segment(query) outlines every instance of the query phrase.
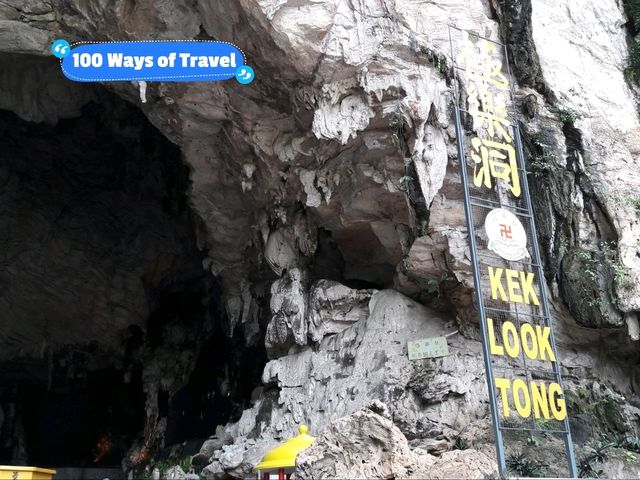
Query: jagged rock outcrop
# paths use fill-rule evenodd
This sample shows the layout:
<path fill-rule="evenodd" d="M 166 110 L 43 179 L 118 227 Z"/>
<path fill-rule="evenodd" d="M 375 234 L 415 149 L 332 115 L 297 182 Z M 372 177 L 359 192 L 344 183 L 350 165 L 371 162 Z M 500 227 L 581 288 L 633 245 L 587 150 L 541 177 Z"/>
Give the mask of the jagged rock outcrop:
<path fill-rule="evenodd" d="M 542 233 L 549 239 L 546 248 L 553 261 L 562 265 L 563 252 L 557 245 L 600 250 L 600 243 L 613 242 L 612 260 L 626 276 L 638 276 L 640 264 L 634 259 L 639 234 L 633 205 L 636 177 L 632 169 L 640 148 L 637 134 L 639 127 L 631 90 L 622 78 L 627 55 L 623 9 L 612 0 L 574 11 L 578 7 L 550 5 L 546 8 L 527 1 L 495 2 L 494 7 L 481 1 L 418 8 L 409 2 L 366 2 L 351 10 L 337 1 L 302 6 L 267 1 L 235 3 L 221 16 L 217 6 L 201 1 L 195 9 L 181 3 L 171 10 L 150 9 L 144 19 L 138 11 L 124 19 L 125 6 L 89 9 L 71 0 L 58 12 L 42 5 L 7 6 L 4 15 L 13 28 L 23 28 L 26 36 L 40 45 L 31 49 L 25 40 L 11 51 L 44 52 L 45 38 L 27 36 L 29 29 L 43 29 L 75 39 L 114 37 L 126 30 L 128 37 L 185 38 L 202 28 L 209 36 L 229 36 L 246 50 L 249 60 L 266 73 L 251 87 L 256 95 L 245 95 L 247 89 L 230 82 L 209 88 L 201 84 L 149 84 L 147 103 L 141 106 L 134 85 L 112 86 L 119 94 L 139 104 L 148 116 L 170 138 L 180 145 L 185 159 L 194 169 L 191 198 L 206 225 L 222 225 L 224 228 L 207 228 L 208 268 L 222 279 L 231 326 L 242 325 L 258 292 L 245 280 L 260 250 L 277 273 L 298 258 L 299 245 L 288 253 L 273 246 L 280 230 L 296 223 L 291 208 L 298 201 L 305 206 L 314 227 L 329 229 L 345 260 L 344 277 L 393 286 L 418 297 L 431 285 L 445 283 L 449 277 L 469 286 L 449 113 L 450 81 L 442 59 L 448 50 L 447 24 L 452 23 L 497 38 L 501 30 L 514 57 L 520 88 L 517 98 L 535 98 L 530 85 L 545 92 L 527 134 L 536 136 L 544 126 L 545 135 L 557 138 L 547 149 L 543 160 L 556 158 L 560 169 L 554 177 L 563 182 L 574 172 L 574 191 L 564 197 L 550 197 L 539 206 Z M 50 105 L 59 94 L 49 90 L 58 84 L 68 89 L 68 82 L 62 79 L 46 82 L 50 89 L 31 90 L 28 99 L 10 94 L 6 106 L 26 117 L 42 118 L 38 105 Z M 639 294 L 633 285 L 615 281 L 612 294 L 603 295 L 600 301 L 612 305 L 617 317 L 636 325 Z M 399 155 L 389 123 L 402 124 L 410 141 Z M 407 161 L 414 183 L 407 203 L 400 180 Z M 469 304 L 454 290 L 452 298 L 465 319 Z M 596 30 L 602 42 L 568 41 Z M 623 175 L 628 180 L 623 192 L 618 190 L 611 179 Z M 572 230 L 561 226 L 571 205 Z M 610 112 L 618 112 L 619 128 L 613 127 Z M 582 159 L 564 166 L 561 157 Z M 234 173 L 217 179 L 214 170 Z M 562 123 L 562 118 L 572 119 L 571 111 L 582 117 Z M 581 287 L 564 282 L 571 293 Z M 303 246 L 301 252 L 309 256 L 314 249 Z M 48 121 L 56 121 L 53 112 L 45 114 Z M 580 309 L 571 308 L 580 323 Z M 227 121 L 229 129 L 220 129 L 220 122 Z M 282 84 L 296 85 L 290 93 Z M 340 79 L 330 75 L 338 67 Z M 247 38 L 260 38 L 261 42 L 248 42 Z"/>
<path fill-rule="evenodd" d="M 328 335 L 338 333 L 351 324 L 367 318 L 369 314 L 369 300 L 376 290 L 357 290 L 351 289 L 335 281 L 319 280 L 312 287 L 309 300 L 309 336 L 312 341 L 318 342 Z"/>
<path fill-rule="evenodd" d="M 265 346 L 269 360 L 252 396 L 253 404 L 205 445 L 196 460 L 207 478 L 246 473 L 270 444 L 289 435 L 302 420 L 317 430 L 377 399 L 387 403 L 396 427 L 413 443 L 460 431 L 470 423 L 486 433 L 487 405 L 472 285 L 451 110 L 455 73 L 448 57 L 450 24 L 505 42 L 512 57 L 516 95 L 564 374 L 570 389 L 585 388 L 593 404 L 614 396 L 630 430 L 638 426 L 636 377 L 640 303 L 640 223 L 638 216 L 640 125 L 634 90 L 625 79 L 628 51 L 624 9 L 617 0 L 494 0 L 413 2 L 408 0 L 309 1 L 241 0 L 233 1 L 111 2 L 8 0 L 0 6 L 0 107 L 30 122 L 56 123 L 80 115 L 91 102 L 104 102 L 104 88 L 136 106 L 178 149 L 191 174 L 187 194 L 197 222 L 185 222 L 187 242 L 159 212 L 104 195 L 62 224 L 55 212 L 80 202 L 70 193 L 56 195 L 37 183 L 31 197 L 9 171 L 5 191 L 32 222 L 5 228 L 7 288 L 0 300 L 12 314 L 0 318 L 0 356 L 14 357 L 27 344 L 36 357 L 65 336 L 73 346 L 94 341 L 118 345 L 117 331 L 134 325 L 145 338 L 132 355 L 144 359 L 146 427 L 131 454 L 129 467 L 143 464 L 164 441 L 171 401 L 187 383 L 203 341 L 177 314 L 150 335 L 154 303 L 144 282 L 178 284 L 195 271 L 206 278 L 215 302 L 198 321 L 204 336 L 225 333 L 235 353 L 212 392 L 224 400 L 239 384 L 241 351 Z M 82 40 L 218 38 L 240 45 L 258 76 L 248 88 L 235 83 L 148 83 L 144 104 L 137 84 L 76 85 L 63 78 L 47 50 L 52 37 Z M 450 355 L 439 360 L 408 361 L 405 343 L 418 337 L 450 334 Z M 102 167 L 88 168 L 72 154 L 57 183 L 96 182 Z M 142 208 L 152 225 L 123 221 L 122 229 L 113 228 L 113 216 L 95 213 L 104 202 L 127 218 Z M 98 246 L 116 230 L 126 239 L 104 254 Z M 81 234 L 87 217 L 100 219 L 89 236 Z M 465 452 L 445 452 L 450 465 Z M 42 295 L 42 304 L 27 301 Z"/>
<path fill-rule="evenodd" d="M 239 421 L 226 427 L 226 435 L 234 440 L 234 447 L 247 450 L 242 462 L 227 469 L 223 466 L 224 448 L 211 454 L 212 463 L 206 470 L 212 478 L 225 472 L 240 476 L 251 468 L 257 451 L 264 453 L 275 439 L 286 439 L 302 423 L 308 424 L 312 431 L 318 431 L 335 419 L 366 407 L 375 399 L 388 405 L 388 414 L 407 437 L 426 450 L 432 448 L 426 440 L 444 434 L 452 436 L 465 429 L 485 428 L 488 405 L 485 398 L 486 387 L 482 365 L 472 360 L 480 353 L 480 343 L 466 339 L 457 333 L 449 337 L 451 355 L 440 359 L 429 359 L 411 362 L 407 356 L 407 341 L 419 338 L 455 333 L 454 325 L 443 320 L 434 312 L 393 290 L 383 290 L 372 294 L 368 291 L 352 291 L 349 302 L 337 302 L 330 311 L 323 303 L 311 303 L 311 318 L 322 315 L 339 318 L 346 310 L 357 311 L 363 297 L 370 298 L 366 312 L 358 312 L 359 319 L 338 332 L 327 335 L 316 345 L 311 342 L 294 353 L 272 360 L 266 365 L 263 375 L 264 391 L 258 397 L 252 409 L 244 411 Z M 350 292 L 346 287 L 332 283 L 332 288 Z M 319 286 L 326 288 L 326 282 L 319 282 Z"/>
<path fill-rule="evenodd" d="M 442 457 L 435 457 L 419 450 L 411 450 L 405 437 L 392 421 L 370 410 L 360 410 L 349 416 L 334 420 L 321 432 L 314 444 L 300 453 L 296 463 L 296 477 L 303 479 L 330 478 L 428 478 L 432 479 L 461 478 L 486 478 L 495 474 L 495 463 L 487 454 L 474 450 L 454 451 L 445 453 Z"/>

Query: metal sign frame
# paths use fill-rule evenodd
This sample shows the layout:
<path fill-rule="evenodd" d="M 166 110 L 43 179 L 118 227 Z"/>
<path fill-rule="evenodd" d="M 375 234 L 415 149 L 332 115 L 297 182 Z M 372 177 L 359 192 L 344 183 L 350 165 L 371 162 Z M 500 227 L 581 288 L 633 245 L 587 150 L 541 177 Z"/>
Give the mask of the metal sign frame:
<path fill-rule="evenodd" d="M 460 72 L 465 72 L 464 68 L 457 64 L 452 33 L 476 38 L 479 41 L 489 42 L 500 50 L 506 67 L 507 80 L 511 78 L 506 45 L 450 25 L 449 32 L 452 66 L 454 74 L 453 86 L 455 106 L 455 125 L 461 182 L 463 187 L 465 216 L 466 216 L 473 278 L 475 287 L 475 297 L 479 314 L 484 364 L 487 380 L 490 407 L 494 432 L 499 473 L 502 478 L 508 478 L 505 455 L 504 431 L 541 432 L 548 432 L 564 436 L 564 441 L 569 473 L 573 478 L 577 478 L 577 473 L 570 429 L 567 414 L 561 422 L 561 427 L 553 430 L 542 428 L 538 420 L 533 419 L 527 427 L 510 426 L 501 419 L 499 411 L 499 398 L 496 394 L 496 387 L 494 373 L 494 358 L 490 350 L 487 316 L 487 308 L 495 313 L 499 310 L 487 305 L 483 293 L 483 281 L 480 265 L 487 255 L 479 252 L 477 233 L 476 212 L 480 209 L 489 209 L 502 208 L 509 209 L 524 221 L 529 233 L 531 252 L 531 262 L 524 264 L 537 276 L 539 296 L 539 313 L 536 315 L 520 312 L 515 307 L 515 316 L 518 326 L 525 323 L 521 316 L 538 317 L 530 320 L 550 329 L 550 343 L 555 359 L 551 364 L 551 370 L 547 373 L 563 390 L 556 344 L 545 286 L 545 282 L 528 184 L 520 131 L 514 105 L 514 97 L 511 81 L 508 82 L 509 107 L 508 114 L 515 142 L 515 154 L 521 187 L 520 207 L 472 195 L 469 179 L 469 167 L 465 145 L 465 131 L 463 127 L 463 114 L 470 114 L 461 104 L 460 88 L 457 83 Z M 537 377 L 542 374 L 527 364 L 527 359 L 523 356 L 524 367 L 517 367 L 528 381 Z M 507 314 L 513 315 L 512 310 L 506 310 Z"/>

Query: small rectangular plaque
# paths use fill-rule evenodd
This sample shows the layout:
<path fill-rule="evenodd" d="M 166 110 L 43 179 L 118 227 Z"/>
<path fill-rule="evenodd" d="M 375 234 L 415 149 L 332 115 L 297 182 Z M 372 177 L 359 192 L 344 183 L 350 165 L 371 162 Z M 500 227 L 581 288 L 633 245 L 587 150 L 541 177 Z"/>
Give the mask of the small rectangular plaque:
<path fill-rule="evenodd" d="M 427 358 L 434 358 L 447 356 L 449 355 L 448 344 L 445 337 L 432 337 L 408 342 L 408 355 L 410 360 L 415 360 Z"/>

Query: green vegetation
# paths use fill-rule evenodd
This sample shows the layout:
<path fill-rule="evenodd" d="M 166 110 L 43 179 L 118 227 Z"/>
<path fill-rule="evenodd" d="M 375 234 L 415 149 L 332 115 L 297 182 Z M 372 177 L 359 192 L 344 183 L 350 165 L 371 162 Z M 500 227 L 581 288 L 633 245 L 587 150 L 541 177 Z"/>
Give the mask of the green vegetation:
<path fill-rule="evenodd" d="M 631 31 L 635 33 L 629 53 L 629 64 L 625 72 L 628 80 L 633 82 L 640 83 L 640 0 L 624 0 L 623 2 L 628 16 L 632 25 Z"/>
<path fill-rule="evenodd" d="M 410 176 L 405 176 L 407 175 L 403 176 L 399 179 L 400 187 L 400 189 L 406 191 L 408 190 L 409 186 L 413 181 L 413 178 Z"/>
<path fill-rule="evenodd" d="M 167 470 L 173 465 L 171 462 L 164 460 L 160 461 L 156 461 L 155 465 L 161 473 L 166 471 Z"/>
<path fill-rule="evenodd" d="M 404 134 L 404 127 L 405 105 L 401 102 L 399 102 L 393 115 L 393 116 L 389 122 L 389 126 L 391 130 L 392 134 L 393 141 L 396 146 L 401 149 L 401 153 L 404 155 Z"/>
<path fill-rule="evenodd" d="M 636 27 L 640 27 L 640 0 L 624 0 L 625 9 L 628 15 L 633 22 Z"/>
<path fill-rule="evenodd" d="M 573 125 L 577 119 L 581 117 L 580 113 L 570 109 L 560 110 L 558 113 L 558 117 L 561 122 L 565 124 Z"/>
<path fill-rule="evenodd" d="M 165 472 L 174 466 L 178 466 L 186 473 L 190 472 L 191 468 L 191 457 L 184 457 L 176 460 L 162 460 L 156 461 L 154 465 L 149 465 L 146 469 L 144 473 L 144 480 L 152 480 L 152 475 L 153 469 L 156 468 L 160 471 L 161 474 Z"/>
<path fill-rule="evenodd" d="M 561 426 L 557 420 L 551 419 L 547 419 L 541 418 L 543 419 L 538 419 L 537 422 L 538 427 L 542 430 L 555 430 L 560 429 Z"/>
<path fill-rule="evenodd" d="M 178 461 L 178 466 L 180 466 L 183 471 L 187 473 L 190 471 L 192 466 L 190 457 L 184 457 Z"/>
<path fill-rule="evenodd" d="M 600 478 L 600 475 L 603 473 L 602 470 L 597 468 L 598 463 L 594 457 L 590 454 L 588 454 L 578 460 L 578 478 Z"/>
<path fill-rule="evenodd" d="M 560 167 L 554 162 L 555 158 L 554 156 L 548 153 L 545 153 L 540 155 L 533 155 L 529 157 L 528 165 L 530 173 L 536 176 L 541 176 L 559 171 Z"/>
<path fill-rule="evenodd" d="M 638 460 L 637 454 L 640 447 L 640 437 L 636 436 L 622 437 L 614 434 L 612 435 L 604 435 L 601 440 L 591 442 L 588 446 L 589 453 L 587 454 L 578 461 L 579 477 L 584 478 L 600 478 L 603 472 L 597 467 L 602 464 L 610 457 L 616 457 L 624 459 L 627 462 L 634 462 Z M 621 449 L 623 450 L 612 451 L 612 449 Z"/>
<path fill-rule="evenodd" d="M 640 215 L 640 196 L 636 195 L 633 196 L 627 199 L 628 203 L 632 206 L 633 206 L 636 211 L 636 214 Z"/>
<path fill-rule="evenodd" d="M 415 229 L 415 233 L 416 237 L 421 237 L 426 235 L 427 233 L 427 225 L 426 221 L 422 220 L 420 224 L 416 225 Z"/>
<path fill-rule="evenodd" d="M 459 450 L 465 450 L 469 448 L 469 442 L 465 439 L 463 437 L 459 436 L 460 437 L 457 437 L 453 445 L 453 448 Z"/>
<path fill-rule="evenodd" d="M 439 279 L 434 277 L 430 277 L 427 281 L 427 286 L 426 284 L 425 292 L 429 295 L 438 298 L 440 297 L 440 283 Z"/>
<path fill-rule="evenodd" d="M 620 262 L 617 256 L 617 246 L 615 242 L 602 242 L 600 246 L 603 254 L 605 263 L 611 274 L 616 285 L 622 288 L 633 288 L 633 281 L 630 275 L 629 269 Z"/>
<path fill-rule="evenodd" d="M 617 254 L 617 244 L 612 241 L 610 242 L 600 242 L 599 249 L 593 248 L 585 249 L 581 249 L 577 254 L 582 261 L 582 265 L 584 269 L 584 273 L 590 282 L 598 283 L 598 267 L 604 266 L 610 277 L 619 288 L 628 288 L 633 287 L 633 282 L 628 268 L 621 263 Z M 593 305 L 588 305 L 592 307 L 599 306 L 598 299 L 590 300 Z"/>
<path fill-rule="evenodd" d="M 526 442 L 529 445 L 533 447 L 537 447 L 540 446 L 540 439 L 539 439 L 534 435 L 532 434 L 527 437 Z"/>
<path fill-rule="evenodd" d="M 535 177 L 546 176 L 549 174 L 558 172 L 562 169 L 556 162 L 556 157 L 552 152 L 551 148 L 545 142 L 545 136 L 544 132 L 540 131 L 529 135 L 529 138 L 532 144 L 531 153 L 529 156 L 527 163 L 527 169 L 529 174 L 533 174 Z"/>
<path fill-rule="evenodd" d="M 436 54 L 435 57 L 435 64 L 436 68 L 440 74 L 446 76 L 448 68 L 446 62 L 446 58 L 444 55 L 440 55 Z"/>
<path fill-rule="evenodd" d="M 544 477 L 546 473 L 543 467 L 539 463 L 522 453 L 516 453 L 509 455 L 506 460 L 507 468 L 513 473 L 521 477 L 533 477 L 537 478 Z"/>
<path fill-rule="evenodd" d="M 622 458 L 627 462 L 635 462 L 638 458 L 636 454 L 640 448 L 640 437 L 635 436 L 625 437 L 621 437 L 614 434 L 610 436 L 605 435 L 602 439 L 592 442 L 588 445 L 589 453 L 580 459 L 578 463 L 579 473 L 579 477 L 584 478 L 599 478 L 603 471 L 597 467 L 603 463 L 610 457 L 621 455 L 622 456 L 617 458 Z M 623 449 L 623 451 L 612 452 L 611 449 Z"/>
<path fill-rule="evenodd" d="M 629 80 L 640 84 L 640 34 L 634 38 L 630 51 L 629 65 L 625 71 Z"/>
<path fill-rule="evenodd" d="M 635 436 L 630 436 L 625 438 L 622 446 L 629 451 L 637 453 L 640 453 L 640 436 L 634 435 Z"/>
<path fill-rule="evenodd" d="M 587 411 L 593 415 L 599 422 L 601 427 L 601 431 L 608 432 L 611 434 L 615 434 L 623 428 L 624 420 L 619 404 L 612 397 L 604 397 L 598 401 L 590 404 L 587 408 Z M 616 440 L 612 441 L 608 440 L 608 444 L 616 445 Z"/>
<path fill-rule="evenodd" d="M 613 193 L 605 189 L 602 192 L 602 196 L 608 196 L 614 203 L 619 204 L 625 204 L 633 207 L 639 217 L 640 215 L 640 195 L 630 191 L 624 192 L 615 192 Z"/>

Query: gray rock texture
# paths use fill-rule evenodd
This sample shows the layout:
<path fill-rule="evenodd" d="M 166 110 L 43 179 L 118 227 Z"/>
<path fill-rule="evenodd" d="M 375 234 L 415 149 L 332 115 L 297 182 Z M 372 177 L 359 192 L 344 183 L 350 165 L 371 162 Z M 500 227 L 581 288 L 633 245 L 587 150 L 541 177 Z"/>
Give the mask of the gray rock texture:
<path fill-rule="evenodd" d="M 135 326 L 145 338 L 137 356 L 144 388 L 145 426 L 124 464 L 135 469 L 165 442 L 170 417 L 161 399 L 173 399 L 187 384 L 204 340 L 215 334 L 235 347 L 212 394 L 224 399 L 243 389 L 239 364 L 245 349 L 265 349 L 268 360 L 247 408 L 220 422 L 218 441 L 208 440 L 196 458 L 205 478 L 245 475 L 269 447 L 293 434 L 301 422 L 324 438 L 301 465 L 309 479 L 316 473 L 411 477 L 423 463 L 414 450 L 441 453 L 462 433 L 486 444 L 491 441 L 483 370 L 451 110 L 455 79 L 448 56 L 450 23 L 506 43 L 512 60 L 516 106 L 519 112 L 564 377 L 574 397 L 578 414 L 586 416 L 582 431 L 603 433 L 605 405 L 614 406 L 617 430 L 638 431 L 638 342 L 640 338 L 640 223 L 638 213 L 640 182 L 640 127 L 638 87 L 628 82 L 628 20 L 618 0 L 394 0 L 270 0 L 84 1 L 35 2 L 0 1 L 0 107 L 18 116 L 5 118 L 6 132 L 18 119 L 56 127 L 115 94 L 131 104 L 174 145 L 190 176 L 176 191 L 187 191 L 188 203 L 170 196 L 176 184 L 154 176 L 161 167 L 151 163 L 124 194 L 114 194 L 97 156 L 87 163 L 80 153 L 97 149 L 87 143 L 60 165 L 31 161 L 16 144 L 37 152 L 43 146 L 29 129 L 3 148 L 0 287 L 0 359 L 37 358 L 44 362 L 65 346 L 93 346 L 122 360 L 122 333 Z M 64 37 L 70 40 L 223 39 L 241 46 L 258 75 L 254 83 L 148 83 L 144 104 L 136 84 L 76 85 L 63 78 L 47 50 L 51 39 Z M 149 291 L 201 276 L 211 280 L 199 321 L 176 314 L 150 336 L 159 300 Z M 481 447 L 468 451 L 447 451 L 427 462 L 433 478 L 475 476 L 491 470 Z M 450 355 L 436 360 L 408 361 L 407 341 L 448 334 Z M 356 446 L 365 425 L 393 438 L 386 448 L 370 439 Z M 116 177 L 126 179 L 137 156 L 108 151 L 109 157 L 127 159 Z M 387 404 L 389 420 L 362 411 L 373 399 Z M 130 147 L 129 119 L 114 113 L 125 146 Z M 624 476 L 622 463 L 608 469 L 612 476 Z M 357 460 L 376 457 L 384 460 L 364 467 Z M 340 437 L 343 453 L 331 449 L 331 440 Z M 15 415 L 4 421 L 20 432 Z M 43 169 L 50 173 L 48 182 L 37 181 Z"/>
<path fill-rule="evenodd" d="M 434 479 L 459 478 L 485 478 L 496 474 L 494 460 L 485 453 L 474 450 L 454 451 L 445 453 L 442 457 L 435 457 L 417 449 L 412 452 L 405 437 L 392 421 L 369 410 L 360 410 L 349 416 L 334 420 L 322 431 L 314 444 L 300 453 L 296 463 L 296 476 L 302 479 L 329 478 L 426 478 Z"/>

